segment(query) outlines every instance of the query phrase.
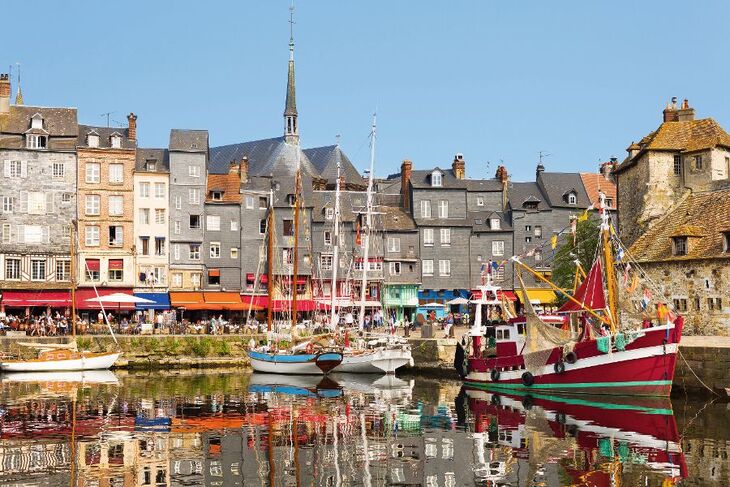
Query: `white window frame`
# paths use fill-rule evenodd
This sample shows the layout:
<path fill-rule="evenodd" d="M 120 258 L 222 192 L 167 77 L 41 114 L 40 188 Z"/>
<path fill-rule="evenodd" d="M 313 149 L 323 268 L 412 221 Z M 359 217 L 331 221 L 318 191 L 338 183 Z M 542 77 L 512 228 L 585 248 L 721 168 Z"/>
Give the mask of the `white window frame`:
<path fill-rule="evenodd" d="M 173 254 L 174 260 L 180 260 L 180 244 L 174 244 L 173 247 Z"/>
<path fill-rule="evenodd" d="M 501 228 L 501 220 L 498 218 L 490 218 L 490 229 L 495 230 L 500 230 Z"/>
<path fill-rule="evenodd" d="M 325 209 L 325 218 L 328 220 L 332 220 L 334 217 L 334 209 L 329 207 Z"/>
<path fill-rule="evenodd" d="M 149 198 L 150 196 L 150 182 L 140 182 L 139 187 L 139 196 L 142 198 Z"/>
<path fill-rule="evenodd" d="M 245 208 L 248 209 L 254 209 L 254 197 L 251 195 L 246 195 L 245 200 Z"/>
<path fill-rule="evenodd" d="M 199 244 L 189 244 L 189 260 L 193 260 L 197 261 L 201 260 L 201 245 Z M 196 247 L 195 249 L 192 247 Z"/>
<path fill-rule="evenodd" d="M 332 246 L 333 244 L 333 232 L 330 230 L 324 230 L 323 233 L 323 241 L 325 246 Z"/>
<path fill-rule="evenodd" d="M 421 217 L 424 218 L 432 218 L 431 204 L 431 200 L 422 200 L 421 203 Z"/>
<path fill-rule="evenodd" d="M 188 191 L 188 200 L 190 205 L 199 205 L 200 203 L 200 190 L 195 188 L 190 188 Z"/>
<path fill-rule="evenodd" d="M 30 275 L 31 277 L 31 281 L 41 281 L 41 282 L 46 280 L 46 265 L 47 263 L 45 259 L 40 259 L 33 258 L 31 261 L 31 271 Z M 40 272 L 40 274 L 37 273 Z"/>
<path fill-rule="evenodd" d="M 172 286 L 178 288 L 182 287 L 182 274 L 180 273 L 173 273 L 172 276 Z"/>
<path fill-rule="evenodd" d="M 88 247 L 98 247 L 100 244 L 100 226 L 97 225 L 85 226 L 85 245 Z"/>
<path fill-rule="evenodd" d="M 111 144 L 111 148 L 117 148 L 115 149 L 121 148 L 121 144 L 122 140 L 121 136 L 117 135 L 112 135 L 110 138 Z"/>
<path fill-rule="evenodd" d="M 164 208 L 156 208 L 155 211 L 155 224 L 162 225 L 166 224 L 166 212 Z"/>
<path fill-rule="evenodd" d="M 447 277 L 451 276 L 451 269 L 450 265 L 451 261 L 448 259 L 440 259 L 439 262 L 439 276 L 443 277 Z"/>
<path fill-rule="evenodd" d="M 139 221 L 140 225 L 149 225 L 151 220 L 150 219 L 150 209 L 148 208 L 140 208 L 139 211 Z"/>
<path fill-rule="evenodd" d="M 433 171 L 431 177 L 431 186 L 434 187 L 442 187 L 443 185 L 443 174 L 439 171 Z"/>
<path fill-rule="evenodd" d="M 87 194 L 85 198 L 85 215 L 94 216 L 100 215 L 101 209 L 101 196 L 94 194 Z"/>
<path fill-rule="evenodd" d="M 2 211 L 4 213 L 13 213 L 15 209 L 15 198 L 11 196 L 3 196 L 3 200 Z"/>
<path fill-rule="evenodd" d="M 110 195 L 108 198 L 108 212 L 109 216 L 122 216 L 124 212 L 124 199 L 123 195 Z"/>
<path fill-rule="evenodd" d="M 27 211 L 29 215 L 41 215 L 46 214 L 46 204 L 47 200 L 46 197 L 46 193 L 42 192 L 34 191 L 36 192 L 28 192 Z"/>
<path fill-rule="evenodd" d="M 441 228 L 440 231 L 440 242 L 441 246 L 446 246 L 450 247 L 451 245 L 451 229 L 449 228 Z"/>
<path fill-rule="evenodd" d="M 434 262 L 432 259 L 426 259 L 422 260 L 422 276 L 427 277 L 433 276 L 434 274 L 434 270 L 433 266 Z"/>
<path fill-rule="evenodd" d="M 576 194 L 571 192 L 568 196 L 568 203 L 572 205 L 578 204 L 577 203 L 577 198 Z"/>
<path fill-rule="evenodd" d="M 390 262 L 389 265 L 389 272 L 391 276 L 401 276 L 402 266 L 401 262 Z"/>
<path fill-rule="evenodd" d="M 502 240 L 496 240 L 491 242 L 492 248 L 492 256 L 503 256 L 504 254 L 504 247 L 505 242 Z"/>
<path fill-rule="evenodd" d="M 5 263 L 4 269 L 5 273 L 4 276 L 5 280 L 20 280 L 22 275 L 22 260 L 19 258 L 6 258 Z"/>
<path fill-rule="evenodd" d="M 200 166 L 194 165 L 189 165 L 189 174 L 188 172 L 189 177 L 200 177 Z"/>
<path fill-rule="evenodd" d="M 177 219 L 174 223 L 174 234 L 179 235 L 181 234 L 181 222 L 178 220 Z"/>
<path fill-rule="evenodd" d="M 239 225 L 238 221 L 234 220 L 231 220 L 230 223 L 230 231 L 237 232 L 239 231 Z"/>
<path fill-rule="evenodd" d="M 61 178 L 65 177 L 65 164 L 62 162 L 53 162 L 52 165 L 52 174 L 53 178 Z"/>
<path fill-rule="evenodd" d="M 122 184 L 124 181 L 124 165 L 120 163 L 110 163 L 109 166 L 109 182 L 112 184 Z"/>
<path fill-rule="evenodd" d="M 175 208 L 178 210 L 180 210 L 182 206 L 182 197 L 178 195 L 176 196 L 175 197 Z"/>
<path fill-rule="evenodd" d="M 445 219 L 449 217 L 449 204 L 448 200 L 439 200 L 438 207 L 438 217 L 441 218 Z"/>
<path fill-rule="evenodd" d="M 238 259 L 239 252 L 237 251 L 240 250 L 236 247 L 232 247 L 230 250 L 230 258 L 236 260 L 234 259 Z"/>
<path fill-rule="evenodd" d="M 209 231 L 220 231 L 220 216 L 216 215 L 207 215 L 206 218 L 206 230 Z"/>
<path fill-rule="evenodd" d="M 209 257 L 212 259 L 219 259 L 221 256 L 221 246 L 220 242 L 212 242 L 210 243 L 209 252 Z"/>
<path fill-rule="evenodd" d="M 484 197 L 482 196 L 477 196 L 477 200 L 476 203 L 478 207 L 483 207 L 484 205 Z"/>
<path fill-rule="evenodd" d="M 400 237 L 388 237 L 388 243 L 387 248 L 388 252 L 395 253 L 399 253 L 401 249 L 401 244 Z"/>
<path fill-rule="evenodd" d="M 331 255 L 321 255 L 320 258 L 320 270 L 323 271 L 330 271 L 332 270 L 333 262 L 333 256 Z"/>
<path fill-rule="evenodd" d="M 434 232 L 433 228 L 424 228 L 423 233 L 424 240 L 423 245 L 426 246 L 430 247 L 434 246 Z"/>
<path fill-rule="evenodd" d="M 85 166 L 85 182 L 91 184 L 96 184 L 100 183 L 101 164 L 96 162 L 87 162 Z"/>
<path fill-rule="evenodd" d="M 154 185 L 154 192 L 155 198 L 162 199 L 166 198 L 166 186 L 164 182 L 155 182 Z"/>
<path fill-rule="evenodd" d="M 12 239 L 12 229 L 11 224 L 7 223 L 3 223 L 2 226 L 2 243 L 5 244 L 11 243 Z"/>

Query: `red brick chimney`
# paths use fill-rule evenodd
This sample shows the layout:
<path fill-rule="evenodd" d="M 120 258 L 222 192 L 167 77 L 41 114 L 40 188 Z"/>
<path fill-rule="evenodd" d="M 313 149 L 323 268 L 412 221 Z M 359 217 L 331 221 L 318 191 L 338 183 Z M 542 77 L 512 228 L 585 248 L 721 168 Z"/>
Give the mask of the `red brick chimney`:
<path fill-rule="evenodd" d="M 9 75 L 3 72 L 0 76 L 0 113 L 8 113 L 10 106 L 11 86 L 10 82 Z"/>
<path fill-rule="evenodd" d="M 501 165 L 496 170 L 495 178 L 502 183 L 503 211 L 507 208 L 508 202 L 508 187 L 509 177 L 508 172 L 505 166 Z"/>
<path fill-rule="evenodd" d="M 678 121 L 678 115 L 676 103 L 677 103 L 677 98 L 672 96 L 671 103 L 668 103 L 666 107 L 663 112 L 663 122 L 673 122 Z"/>
<path fill-rule="evenodd" d="M 249 166 L 249 162 L 247 157 L 243 157 L 240 161 L 238 171 L 241 183 L 245 185 L 248 181 Z"/>
<path fill-rule="evenodd" d="M 136 123 L 137 117 L 134 113 L 130 113 L 127 117 L 128 121 L 128 138 L 131 140 L 136 142 L 137 138 L 136 133 L 136 127 L 137 129 Z"/>
<path fill-rule="evenodd" d="M 412 167 L 412 161 L 408 160 L 403 160 L 401 167 L 401 203 L 404 209 L 410 210 L 410 205 L 409 182 L 411 177 Z"/>
<path fill-rule="evenodd" d="M 452 163 L 452 169 L 454 176 L 458 179 L 465 179 L 465 162 L 463 158 L 463 154 L 457 153 Z"/>
<path fill-rule="evenodd" d="M 694 109 L 690 107 L 687 99 L 684 99 L 682 104 L 681 109 L 677 110 L 677 117 L 679 122 L 687 121 L 691 121 L 695 119 L 695 113 Z"/>

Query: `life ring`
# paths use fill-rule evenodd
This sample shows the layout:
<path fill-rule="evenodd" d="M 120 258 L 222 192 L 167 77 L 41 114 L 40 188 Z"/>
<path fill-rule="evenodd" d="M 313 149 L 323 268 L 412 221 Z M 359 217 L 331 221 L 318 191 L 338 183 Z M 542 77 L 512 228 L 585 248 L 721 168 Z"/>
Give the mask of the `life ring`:
<path fill-rule="evenodd" d="M 571 365 L 576 363 L 578 358 L 576 352 L 572 351 L 566 354 L 564 358 L 565 362 L 566 362 Z"/>
<path fill-rule="evenodd" d="M 493 382 L 497 382 L 498 381 L 500 377 L 500 373 L 499 370 L 495 369 L 492 369 L 490 375 L 491 379 Z"/>
<path fill-rule="evenodd" d="M 309 354 L 313 354 L 314 350 L 314 346 L 311 342 L 307 344 L 306 349 L 306 353 Z"/>
<path fill-rule="evenodd" d="M 554 364 L 554 369 L 555 373 L 560 374 L 564 373 L 565 371 L 565 363 L 561 361 L 559 361 Z"/>
<path fill-rule="evenodd" d="M 521 377 L 523 385 L 528 386 L 528 387 L 533 385 L 534 383 L 534 377 L 532 373 L 528 372 L 524 372 Z"/>

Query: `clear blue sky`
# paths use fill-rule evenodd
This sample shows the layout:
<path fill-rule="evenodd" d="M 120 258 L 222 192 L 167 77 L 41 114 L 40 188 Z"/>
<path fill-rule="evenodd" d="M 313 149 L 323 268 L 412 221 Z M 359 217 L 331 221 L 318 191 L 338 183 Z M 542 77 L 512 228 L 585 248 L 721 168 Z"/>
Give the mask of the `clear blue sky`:
<path fill-rule="evenodd" d="M 700 117 L 712 116 L 730 130 L 730 76 L 728 24 L 730 1 L 490 1 L 298 0 L 296 7 L 297 94 L 302 142 L 305 147 L 333 144 L 336 133 L 358 168 L 364 168 L 368 161 L 367 138 L 371 114 L 377 106 L 379 132 L 376 174 L 398 171 L 401 159 L 411 158 L 416 168 L 450 165 L 456 151 L 464 153 L 469 177 L 492 177 L 501 158 L 516 180 L 533 179 L 538 150 L 548 151 L 548 171 L 592 171 L 599 159 L 625 155 L 624 148 L 660 124 L 662 109 L 671 96 L 689 99 Z M 100 114 L 111 111 L 113 120 L 126 122 L 125 113 L 137 112 L 141 147 L 166 146 L 170 128 L 207 128 L 214 146 L 282 134 L 288 39 L 288 2 L 283 0 L 220 2 L 127 0 L 113 3 L 72 1 L 9 2 L 3 6 L 3 37 L 0 66 L 21 61 L 26 104 L 78 107 L 80 123 L 105 124 Z"/>

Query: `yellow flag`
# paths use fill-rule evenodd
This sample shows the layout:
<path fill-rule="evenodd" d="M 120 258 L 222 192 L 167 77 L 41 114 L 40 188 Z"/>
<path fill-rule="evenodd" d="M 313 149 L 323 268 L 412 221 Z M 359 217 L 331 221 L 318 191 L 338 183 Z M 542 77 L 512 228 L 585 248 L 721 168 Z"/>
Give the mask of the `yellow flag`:
<path fill-rule="evenodd" d="M 588 210 L 586 209 L 583 214 L 582 214 L 578 217 L 578 221 L 587 221 L 588 219 Z"/>
<path fill-rule="evenodd" d="M 551 238 L 551 248 L 554 249 L 557 247 L 558 242 L 558 238 L 557 234 L 554 234 Z"/>

